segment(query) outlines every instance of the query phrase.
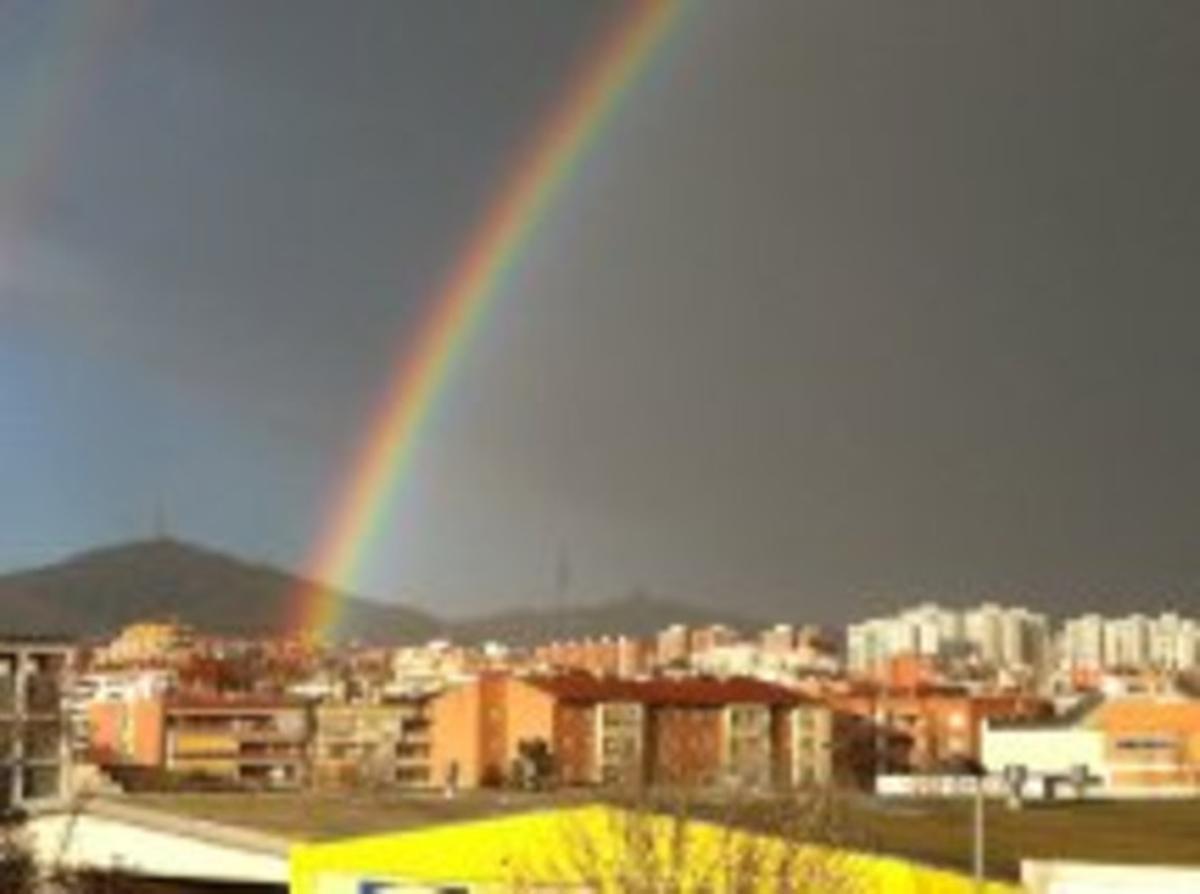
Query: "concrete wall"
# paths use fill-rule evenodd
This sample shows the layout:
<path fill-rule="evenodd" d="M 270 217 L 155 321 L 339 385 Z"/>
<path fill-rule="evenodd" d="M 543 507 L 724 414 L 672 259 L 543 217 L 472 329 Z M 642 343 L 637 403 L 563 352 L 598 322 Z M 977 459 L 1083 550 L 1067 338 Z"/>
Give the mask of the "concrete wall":
<path fill-rule="evenodd" d="M 1024 765 L 1032 774 L 1068 774 L 1074 765 L 1086 765 L 1093 775 L 1103 775 L 1106 762 L 1104 733 L 1097 730 L 1072 728 L 1068 729 L 993 729 L 985 727 L 983 736 L 982 761 L 991 773 L 1001 773 L 1007 765 Z"/>
<path fill-rule="evenodd" d="M 26 824 L 31 847 L 41 865 L 71 868 L 88 867 L 119 870 L 148 876 L 209 881 L 286 884 L 288 876 L 288 854 L 283 846 L 274 853 L 255 847 L 212 841 L 180 831 L 168 830 L 116 818 L 84 814 L 55 813 L 36 816 Z"/>
<path fill-rule="evenodd" d="M 1022 882 L 1029 894 L 1194 894 L 1200 890 L 1200 869 L 1152 866 L 1125 866 L 1056 861 L 1027 861 L 1022 861 L 1021 874 Z"/>

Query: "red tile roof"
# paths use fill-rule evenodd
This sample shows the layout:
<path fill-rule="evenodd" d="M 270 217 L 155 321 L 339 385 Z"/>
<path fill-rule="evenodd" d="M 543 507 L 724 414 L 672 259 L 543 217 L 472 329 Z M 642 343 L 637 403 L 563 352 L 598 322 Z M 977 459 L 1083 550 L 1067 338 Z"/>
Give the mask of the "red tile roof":
<path fill-rule="evenodd" d="M 166 706 L 168 710 L 195 711 L 281 710 L 303 708 L 306 704 L 305 700 L 288 697 L 278 697 L 243 695 L 229 696 L 187 693 L 168 696 Z"/>
<path fill-rule="evenodd" d="M 584 674 L 567 674 L 559 676 L 527 678 L 527 682 L 565 701 L 585 702 L 627 701 L 655 705 L 674 705 L 704 707 L 716 707 L 736 703 L 757 703 L 783 706 L 811 703 L 810 699 L 783 687 L 748 678 L 698 678 L 635 680 L 600 678 Z"/>

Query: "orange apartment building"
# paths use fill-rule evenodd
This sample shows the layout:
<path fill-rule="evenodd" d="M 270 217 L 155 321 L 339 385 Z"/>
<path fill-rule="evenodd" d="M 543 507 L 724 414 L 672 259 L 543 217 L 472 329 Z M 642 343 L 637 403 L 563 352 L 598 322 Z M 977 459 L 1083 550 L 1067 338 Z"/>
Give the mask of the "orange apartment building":
<path fill-rule="evenodd" d="M 950 687 L 917 687 L 909 689 L 891 689 L 868 687 L 828 695 L 829 704 L 843 720 L 841 725 L 848 733 L 873 741 L 845 742 L 847 748 L 857 747 L 863 752 L 878 748 L 880 740 L 888 742 L 886 755 L 877 755 L 890 771 L 930 771 L 958 762 L 980 760 L 983 722 L 988 719 L 1031 719 L 1050 715 L 1051 707 L 1045 700 L 1021 693 L 973 694 Z"/>
<path fill-rule="evenodd" d="M 189 777 L 202 777 L 232 784 L 288 787 L 303 784 L 308 778 L 309 709 L 305 703 L 280 699 L 222 698 L 179 694 L 92 703 L 88 708 L 91 758 L 103 766 L 155 767 Z"/>
<path fill-rule="evenodd" d="M 651 642 L 631 637 L 620 636 L 556 642 L 538 647 L 534 653 L 535 664 L 559 670 L 582 672 L 602 677 L 637 677 L 648 673 L 652 668 L 655 656 L 655 647 Z"/>
<path fill-rule="evenodd" d="M 305 702 L 282 699 L 177 697 L 167 701 L 164 720 L 165 768 L 186 776 L 204 776 L 244 784 L 289 787 L 306 783 L 308 775 L 309 708 Z"/>
<path fill-rule="evenodd" d="M 436 784 L 453 782 L 466 788 L 501 783 L 506 777 L 523 743 L 543 742 L 554 759 L 557 782 L 564 785 L 637 784 L 710 784 L 732 781 L 761 786 L 825 782 L 831 777 L 830 711 L 781 687 L 748 679 L 623 680 L 574 674 L 554 677 L 487 676 L 445 692 L 433 701 L 431 769 Z"/>

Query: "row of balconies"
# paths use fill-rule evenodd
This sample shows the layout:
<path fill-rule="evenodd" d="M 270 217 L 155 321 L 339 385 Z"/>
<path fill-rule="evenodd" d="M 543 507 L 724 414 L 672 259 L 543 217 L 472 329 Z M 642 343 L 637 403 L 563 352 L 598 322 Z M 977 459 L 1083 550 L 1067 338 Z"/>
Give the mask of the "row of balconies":
<path fill-rule="evenodd" d="M 247 742 L 259 742 L 304 743 L 310 738 L 307 730 L 281 730 L 276 727 L 266 727 L 205 722 L 206 723 L 181 723 L 177 721 L 169 724 L 168 731 L 177 736 L 225 736 Z"/>
<path fill-rule="evenodd" d="M 353 733 L 331 733 L 327 730 L 318 728 L 314 740 L 320 745 L 358 745 L 373 746 L 381 744 L 394 744 L 397 748 L 406 745 L 429 745 L 432 740 L 430 732 L 427 728 L 419 732 L 407 732 L 402 731 L 386 735 L 368 735 Z"/>
<path fill-rule="evenodd" d="M 20 743 L 20 752 L 23 758 L 35 760 L 58 760 L 63 744 L 63 727 L 55 721 L 44 721 L 15 723 L 11 722 L 0 722 L 0 760 L 11 759 Z"/>
<path fill-rule="evenodd" d="M 62 691 L 57 677 L 42 675 L 29 675 L 24 677 L 0 676 L 0 715 L 13 715 L 19 713 L 25 715 L 57 715 L 62 709 Z M 19 683 L 22 679 L 24 684 L 22 693 L 19 688 Z"/>

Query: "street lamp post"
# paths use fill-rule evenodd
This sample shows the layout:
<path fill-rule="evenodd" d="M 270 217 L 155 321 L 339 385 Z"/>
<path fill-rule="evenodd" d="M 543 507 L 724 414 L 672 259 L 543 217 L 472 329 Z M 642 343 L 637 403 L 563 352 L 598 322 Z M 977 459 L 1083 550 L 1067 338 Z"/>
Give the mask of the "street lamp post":
<path fill-rule="evenodd" d="M 973 875 L 976 894 L 983 894 L 985 879 L 985 810 L 984 787 L 985 773 L 976 773 L 976 781 L 974 795 L 973 837 Z"/>

